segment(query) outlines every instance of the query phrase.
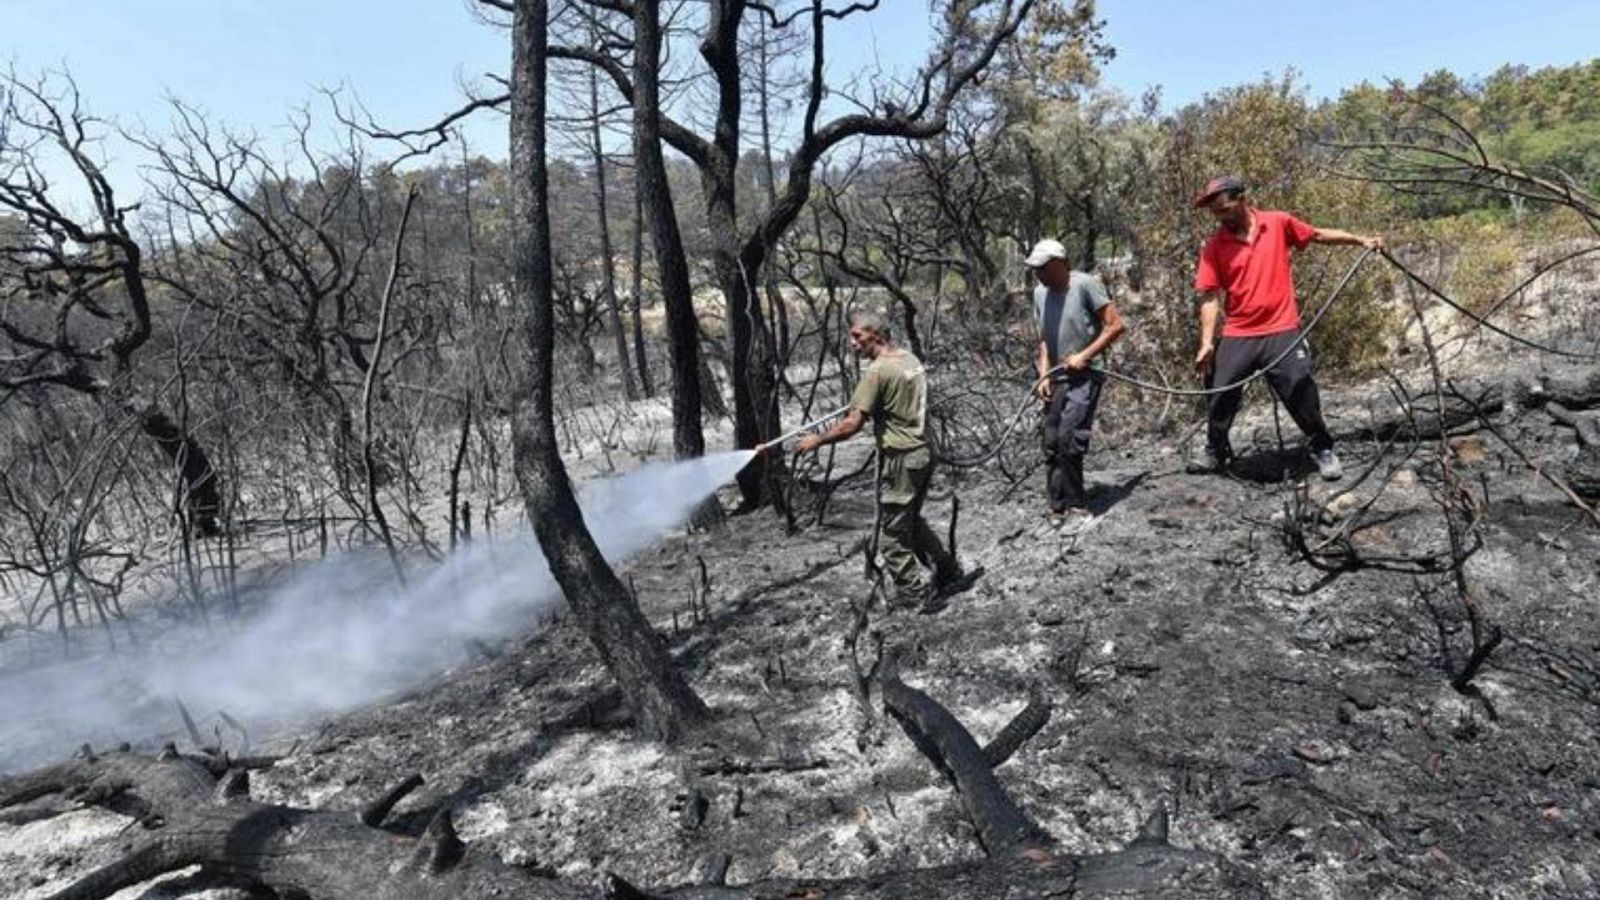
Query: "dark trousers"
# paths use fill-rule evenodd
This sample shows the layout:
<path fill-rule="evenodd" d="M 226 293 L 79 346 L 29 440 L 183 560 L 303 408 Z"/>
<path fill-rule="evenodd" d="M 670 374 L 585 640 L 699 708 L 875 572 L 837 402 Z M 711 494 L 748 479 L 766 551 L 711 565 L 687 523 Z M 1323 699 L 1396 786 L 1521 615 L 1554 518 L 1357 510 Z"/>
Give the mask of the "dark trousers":
<path fill-rule="evenodd" d="M 1213 371 L 1207 386 L 1232 384 L 1266 369 L 1265 379 L 1302 433 L 1306 435 L 1313 452 L 1331 448 L 1333 443 L 1322 416 L 1319 392 L 1312 375 L 1313 363 L 1309 347 L 1295 330 L 1278 334 L 1253 337 L 1224 337 L 1216 349 Z M 1228 434 L 1241 405 L 1243 387 L 1210 396 L 1208 403 L 1208 445 L 1220 461 L 1233 457 Z M 1276 364 L 1267 369 L 1266 365 L 1296 343 L 1295 348 Z"/>
<path fill-rule="evenodd" d="M 1047 492 L 1051 509 L 1059 511 L 1069 507 L 1087 507 L 1083 469 L 1083 461 L 1089 447 L 1094 416 L 1098 405 L 1103 379 L 1098 373 L 1080 373 L 1053 383 L 1044 418 L 1043 443 L 1047 465 Z"/>

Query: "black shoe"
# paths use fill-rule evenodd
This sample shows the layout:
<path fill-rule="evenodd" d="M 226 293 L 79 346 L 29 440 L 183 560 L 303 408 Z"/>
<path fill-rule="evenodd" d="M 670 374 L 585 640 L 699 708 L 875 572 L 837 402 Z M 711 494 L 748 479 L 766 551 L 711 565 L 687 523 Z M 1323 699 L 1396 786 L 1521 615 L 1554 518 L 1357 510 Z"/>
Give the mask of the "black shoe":
<path fill-rule="evenodd" d="M 927 589 L 919 610 L 920 614 L 934 614 L 941 611 L 947 607 L 949 598 L 969 590 L 986 571 L 981 565 L 946 579 L 937 579 Z"/>

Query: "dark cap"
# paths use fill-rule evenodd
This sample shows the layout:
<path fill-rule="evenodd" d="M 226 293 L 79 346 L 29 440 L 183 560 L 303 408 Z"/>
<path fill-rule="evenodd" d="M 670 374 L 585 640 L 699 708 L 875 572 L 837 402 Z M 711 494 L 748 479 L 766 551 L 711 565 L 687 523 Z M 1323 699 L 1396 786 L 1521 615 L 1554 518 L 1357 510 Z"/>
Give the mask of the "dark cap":
<path fill-rule="evenodd" d="M 1245 184 L 1242 178 L 1236 175 L 1222 175 L 1213 178 L 1207 183 L 1201 193 L 1194 198 L 1193 207 L 1198 208 L 1204 206 L 1216 195 L 1227 192 L 1245 192 Z"/>

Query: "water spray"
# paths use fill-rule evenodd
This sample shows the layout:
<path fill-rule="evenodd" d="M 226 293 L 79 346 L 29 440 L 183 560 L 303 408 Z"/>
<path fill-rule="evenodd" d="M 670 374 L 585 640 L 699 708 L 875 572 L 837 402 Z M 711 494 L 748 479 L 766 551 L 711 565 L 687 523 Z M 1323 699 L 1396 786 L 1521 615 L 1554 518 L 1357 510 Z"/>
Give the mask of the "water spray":
<path fill-rule="evenodd" d="M 496 538 L 463 543 L 439 565 L 420 569 L 404 588 L 396 585 L 387 558 L 380 553 L 355 551 L 287 568 L 225 627 L 169 621 L 153 603 L 121 623 L 140 637 L 138 647 L 81 655 L 48 665 L 29 665 L 30 640 L 0 642 L 0 773 L 21 771 L 64 757 L 83 742 L 99 747 L 126 741 L 151 747 L 182 734 L 209 736 L 217 719 L 254 737 L 307 727 L 318 718 L 368 706 L 416 689 L 475 656 L 473 648 L 496 644 L 542 627 L 560 608 L 561 594 L 531 533 L 509 530 Z M 737 449 L 684 460 L 651 462 L 620 476 L 591 480 L 579 489 L 583 519 L 608 560 L 616 565 L 652 545 L 749 463 L 754 451 Z M 85 650 L 99 644 L 96 634 L 84 634 Z"/>
<path fill-rule="evenodd" d="M 770 441 L 757 445 L 754 449 L 758 455 L 779 446 L 792 439 L 807 434 L 821 433 L 845 416 L 852 407 L 845 405 L 821 417 L 797 427 Z"/>

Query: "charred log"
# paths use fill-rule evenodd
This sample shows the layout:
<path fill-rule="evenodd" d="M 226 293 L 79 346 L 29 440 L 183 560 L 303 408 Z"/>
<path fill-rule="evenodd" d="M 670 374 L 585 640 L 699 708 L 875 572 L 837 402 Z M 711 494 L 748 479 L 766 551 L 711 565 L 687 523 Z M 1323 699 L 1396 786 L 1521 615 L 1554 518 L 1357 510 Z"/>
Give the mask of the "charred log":
<path fill-rule="evenodd" d="M 241 791 L 246 782 L 230 777 L 222 790 L 204 764 L 178 754 L 153 759 L 119 751 L 90 760 L 82 759 L 0 783 L 0 808 L 53 792 L 63 793 L 83 803 L 118 809 L 143 808 L 149 836 L 125 857 L 95 871 L 53 895 L 52 900 L 97 900 L 165 873 L 195 865 L 211 875 L 243 883 L 269 886 L 280 894 L 418 900 L 504 895 L 553 900 L 593 897 L 586 889 L 537 877 L 488 855 L 472 853 L 456 835 L 448 810 L 437 815 L 421 838 L 412 839 L 373 828 L 347 812 L 310 810 L 253 802 Z"/>
<path fill-rule="evenodd" d="M 970 733 L 950 712 L 923 692 L 907 685 L 900 678 L 897 666 L 891 658 L 880 677 L 884 705 L 887 711 L 902 727 L 913 742 L 956 786 L 986 852 L 993 856 L 1018 853 L 1024 850 L 1049 846 L 1053 841 L 1011 798 L 993 773 L 991 764 Z"/>
<path fill-rule="evenodd" d="M 1471 400 L 1449 394 L 1441 395 L 1417 394 L 1392 412 L 1377 416 L 1363 425 L 1338 431 L 1334 436 L 1338 441 L 1400 441 L 1433 439 L 1467 430 L 1477 430 L 1479 414 L 1494 414 L 1503 410 L 1506 402 L 1505 392 L 1497 386 L 1491 385 L 1476 391 L 1463 387 L 1466 393 L 1474 395 Z"/>
<path fill-rule="evenodd" d="M 1580 446 L 1576 456 L 1562 465 L 1562 474 L 1567 484 L 1580 496 L 1593 499 L 1600 498 L 1600 417 L 1593 413 L 1579 414 L 1554 401 L 1545 404 L 1545 409 L 1555 420 L 1572 428 Z"/>
<path fill-rule="evenodd" d="M 1600 408 L 1600 371 L 1582 375 L 1554 374 L 1525 379 L 1510 384 L 1481 380 L 1453 384 L 1440 395 L 1431 389 L 1411 395 L 1394 410 L 1378 414 L 1364 424 L 1339 430 L 1335 437 L 1341 440 L 1431 439 L 1463 430 L 1476 430 L 1481 415 L 1501 413 L 1509 405 L 1525 408 L 1544 408 L 1560 421 L 1566 421 L 1572 410 Z"/>
<path fill-rule="evenodd" d="M 1592 416 L 1581 416 L 1555 402 L 1545 404 L 1545 409 L 1555 420 L 1572 428 L 1575 432 L 1579 442 L 1583 447 L 1600 449 L 1600 420 Z"/>
<path fill-rule="evenodd" d="M 1539 406 L 1552 403 L 1570 409 L 1592 409 L 1600 407 L 1600 369 L 1580 375 L 1564 374 L 1544 376 L 1518 384 L 1514 389 L 1517 402 L 1524 406 Z"/>

